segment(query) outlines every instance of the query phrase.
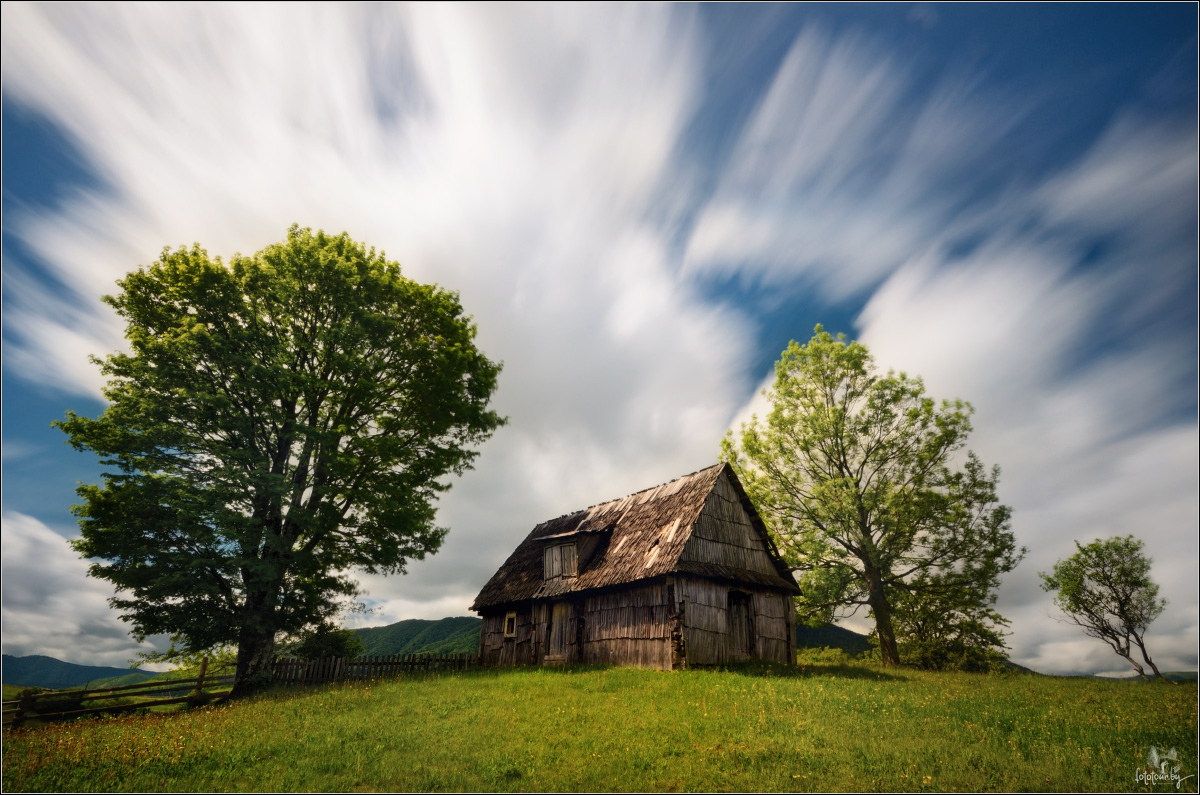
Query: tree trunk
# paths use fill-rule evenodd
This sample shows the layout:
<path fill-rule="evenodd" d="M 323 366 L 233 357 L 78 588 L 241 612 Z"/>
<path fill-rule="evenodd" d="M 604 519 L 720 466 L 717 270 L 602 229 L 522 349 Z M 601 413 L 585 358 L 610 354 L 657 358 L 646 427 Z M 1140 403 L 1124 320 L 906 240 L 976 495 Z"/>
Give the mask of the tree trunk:
<path fill-rule="evenodd" d="M 869 590 L 868 601 L 874 615 L 882 662 L 885 667 L 896 665 L 900 663 L 898 648 L 892 622 L 892 612 L 884 588 L 882 580 L 878 573 L 872 569 L 868 569 L 866 575 Z"/>
<path fill-rule="evenodd" d="M 248 598 L 243 611 L 243 621 L 239 636 L 238 652 L 235 683 L 231 695 L 240 696 L 263 684 L 261 674 L 270 674 L 274 651 L 276 630 L 274 624 L 272 600 L 265 594 L 258 594 Z"/>
<path fill-rule="evenodd" d="M 1133 638 L 1139 649 L 1143 658 L 1153 671 L 1157 679 L 1166 681 L 1164 677 L 1148 655 L 1141 637 L 1134 635 Z"/>
<path fill-rule="evenodd" d="M 1125 653 L 1118 651 L 1119 656 L 1124 658 L 1133 665 L 1139 675 L 1146 681 L 1150 681 L 1148 676 L 1145 673 L 1141 665 L 1134 660 L 1130 654 Z"/>

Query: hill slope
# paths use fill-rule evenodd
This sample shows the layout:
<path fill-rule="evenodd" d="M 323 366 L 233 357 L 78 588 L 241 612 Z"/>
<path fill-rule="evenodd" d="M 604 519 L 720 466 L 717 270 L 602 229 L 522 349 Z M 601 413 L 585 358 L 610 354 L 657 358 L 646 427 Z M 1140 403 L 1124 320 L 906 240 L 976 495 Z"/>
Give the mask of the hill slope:
<path fill-rule="evenodd" d="M 366 648 L 365 655 L 380 655 L 427 653 L 439 654 L 478 653 L 480 629 L 483 619 L 472 617 L 450 617 L 438 620 L 409 619 L 382 627 L 362 628 L 354 631 Z"/>
<path fill-rule="evenodd" d="M 117 677 L 129 680 L 125 683 L 133 684 L 154 677 L 156 673 L 125 668 L 79 665 L 40 655 L 20 657 L 2 655 L 2 678 L 5 685 L 59 689 L 78 687 Z"/>
<path fill-rule="evenodd" d="M 827 647 L 840 649 L 852 656 L 871 651 L 873 647 L 866 636 L 838 626 L 830 624 L 817 628 L 800 625 L 796 626 L 797 645 L 798 649 Z"/>
<path fill-rule="evenodd" d="M 477 653 L 482 620 L 474 617 L 449 617 L 437 621 L 431 620 L 411 619 L 384 626 L 354 630 L 366 647 L 365 654 L 378 655 L 425 653 Z M 871 650 L 872 646 L 864 635 L 833 625 L 817 628 L 797 626 L 797 648 L 833 647 L 841 649 L 852 656 Z"/>

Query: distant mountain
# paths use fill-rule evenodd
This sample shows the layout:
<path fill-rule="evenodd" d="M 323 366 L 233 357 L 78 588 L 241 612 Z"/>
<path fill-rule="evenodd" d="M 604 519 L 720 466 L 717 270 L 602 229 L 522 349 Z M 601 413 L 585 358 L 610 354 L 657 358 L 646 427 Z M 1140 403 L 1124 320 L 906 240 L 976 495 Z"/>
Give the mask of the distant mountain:
<path fill-rule="evenodd" d="M 365 655 L 415 654 L 424 653 L 439 654 L 478 653 L 482 619 L 473 617 L 449 617 L 439 620 L 409 619 L 385 626 L 357 629 L 355 633 L 366 647 Z"/>
<path fill-rule="evenodd" d="M 2 679 L 4 685 L 58 689 L 81 687 L 91 684 L 98 684 L 103 680 L 121 677 L 125 684 L 133 684 L 154 677 L 155 673 L 132 669 L 101 666 L 87 666 L 65 662 L 51 657 L 38 655 L 20 657 L 2 655 Z"/>
<path fill-rule="evenodd" d="M 1161 674 L 1165 680 L 1176 682 L 1197 682 L 1198 675 L 1196 671 L 1165 671 Z M 1085 673 L 1081 674 L 1068 674 L 1078 676 L 1085 676 L 1113 681 L 1125 681 L 1140 682 L 1145 681 L 1135 672 L 1120 676 L 1103 676 Z M 1148 677 L 1153 675 L 1148 671 Z"/>
<path fill-rule="evenodd" d="M 817 628 L 800 625 L 796 626 L 797 645 L 798 649 L 827 647 L 840 649 L 852 656 L 871 651 L 873 647 L 866 636 L 835 625 L 830 624 Z"/>

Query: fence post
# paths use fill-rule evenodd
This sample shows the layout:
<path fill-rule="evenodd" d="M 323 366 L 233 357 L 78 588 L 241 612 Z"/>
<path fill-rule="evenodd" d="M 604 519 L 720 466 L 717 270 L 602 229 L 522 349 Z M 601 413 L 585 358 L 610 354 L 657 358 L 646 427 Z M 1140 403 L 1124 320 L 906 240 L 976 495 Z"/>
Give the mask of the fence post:
<path fill-rule="evenodd" d="M 18 708 L 11 725 L 13 729 L 22 724 L 26 712 L 33 711 L 35 704 L 34 694 L 32 689 L 26 689 L 21 692 L 18 703 Z"/>
<path fill-rule="evenodd" d="M 202 659 L 198 678 L 191 699 L 188 703 L 189 706 L 197 706 L 203 703 L 204 698 L 202 689 L 208 663 L 208 658 L 206 654 Z"/>

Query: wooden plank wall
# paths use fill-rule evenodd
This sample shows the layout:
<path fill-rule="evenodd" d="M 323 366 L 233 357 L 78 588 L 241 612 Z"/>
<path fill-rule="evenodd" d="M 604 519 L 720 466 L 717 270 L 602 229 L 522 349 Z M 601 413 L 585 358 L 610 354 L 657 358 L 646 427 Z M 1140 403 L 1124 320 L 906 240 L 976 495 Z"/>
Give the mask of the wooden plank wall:
<path fill-rule="evenodd" d="M 504 665 L 525 664 L 539 661 L 535 654 L 534 634 L 537 628 L 530 609 L 517 610 L 516 636 L 512 638 L 504 638 L 504 626 L 506 611 L 483 616 L 480 639 L 480 660 L 482 665 Z"/>
<path fill-rule="evenodd" d="M 682 601 L 684 632 L 688 663 L 692 665 L 715 665 L 726 661 L 727 632 L 726 617 L 726 595 L 727 587 L 708 580 L 681 577 L 677 579 L 676 594 Z"/>
<path fill-rule="evenodd" d="M 785 594 L 762 592 L 754 592 L 753 598 L 756 644 L 756 655 L 757 659 L 789 663 L 796 658 L 790 649 L 795 643 L 793 616 L 794 608 L 791 597 Z M 789 633 L 792 640 L 789 646 Z"/>
<path fill-rule="evenodd" d="M 679 576 L 672 583 L 658 582 L 632 588 L 592 594 L 582 602 L 569 602 L 568 624 L 575 629 L 568 637 L 566 662 L 608 663 L 670 670 L 676 663 L 671 634 L 678 620 L 689 665 L 716 665 L 734 661 L 728 645 L 727 608 L 730 585 L 701 578 Z M 553 602 L 547 599 L 517 613 L 517 637 L 503 638 L 505 612 L 484 616 L 481 637 L 480 660 L 485 665 L 543 664 L 547 650 Z M 793 605 L 789 595 L 758 590 L 750 586 L 731 586 L 736 590 L 751 594 L 755 639 L 754 658 L 787 663 L 795 659 Z"/>
<path fill-rule="evenodd" d="M 580 637 L 580 659 L 586 662 L 623 664 L 646 668 L 671 669 L 673 660 L 670 641 L 672 607 L 668 599 L 668 587 L 663 583 L 655 583 L 644 586 L 590 596 L 583 603 L 583 624 Z"/>
<path fill-rule="evenodd" d="M 759 532 L 751 523 L 750 518 L 743 507 L 734 488 L 726 476 L 721 476 L 717 481 L 704 506 L 681 556 L 681 560 L 719 565 L 769 575 L 777 573 L 764 540 Z"/>
<path fill-rule="evenodd" d="M 699 578 L 681 577 L 677 581 L 676 594 L 685 602 L 682 606 L 685 640 L 689 665 L 716 665 L 734 661 L 734 655 L 729 652 L 727 610 L 729 585 Z M 755 658 L 788 664 L 794 659 L 794 651 L 788 639 L 794 636 L 791 598 L 787 595 L 734 586 L 733 589 L 751 593 L 755 628 Z"/>

